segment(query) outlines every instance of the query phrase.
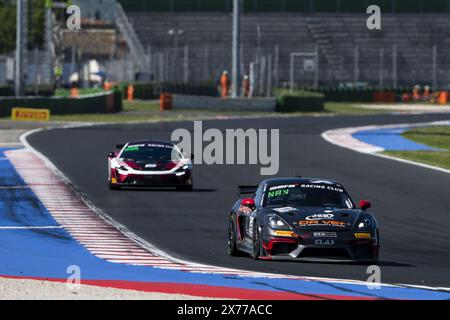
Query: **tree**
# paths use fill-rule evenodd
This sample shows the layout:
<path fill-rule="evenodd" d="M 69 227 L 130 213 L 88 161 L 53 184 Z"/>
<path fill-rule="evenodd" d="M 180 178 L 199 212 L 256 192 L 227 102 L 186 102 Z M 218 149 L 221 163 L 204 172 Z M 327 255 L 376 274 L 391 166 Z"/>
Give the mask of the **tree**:
<path fill-rule="evenodd" d="M 15 49 L 16 29 L 16 5 L 9 0 L 0 0 L 0 54 L 9 53 Z M 29 0 L 28 3 L 29 7 L 28 26 L 28 48 L 38 47 L 42 47 L 44 42 L 45 12 L 45 0 Z"/>
<path fill-rule="evenodd" d="M 0 54 L 11 52 L 15 49 L 16 29 L 16 6 L 11 4 L 9 1 L 4 0 L 0 0 L 0 22 L 1 20 L 0 27 Z"/>
<path fill-rule="evenodd" d="M 28 41 L 29 39 L 29 47 L 33 48 L 34 47 L 42 47 L 44 43 L 45 14 L 45 6 L 46 0 L 29 0 L 29 4 L 33 3 L 30 7 L 29 26 Z"/>

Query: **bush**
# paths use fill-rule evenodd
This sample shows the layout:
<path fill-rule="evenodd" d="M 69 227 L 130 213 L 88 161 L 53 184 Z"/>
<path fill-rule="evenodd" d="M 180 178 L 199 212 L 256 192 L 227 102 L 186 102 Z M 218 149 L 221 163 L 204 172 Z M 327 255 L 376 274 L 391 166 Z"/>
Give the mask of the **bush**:
<path fill-rule="evenodd" d="M 382 92 L 386 93 L 388 92 L 400 97 L 403 93 L 407 92 L 411 92 L 412 89 L 407 87 L 400 87 L 396 89 L 386 87 L 381 90 L 380 89 L 368 86 L 366 87 L 356 88 L 344 87 L 340 88 L 332 87 L 320 87 L 319 89 L 303 88 L 314 92 L 322 93 L 325 97 L 326 102 L 336 102 L 373 103 L 373 98 L 375 93 Z"/>
<path fill-rule="evenodd" d="M 315 92 L 303 91 L 296 91 L 292 93 L 288 93 L 288 91 L 282 91 L 277 99 L 277 112 L 317 112 L 324 111 L 324 107 L 325 99 L 323 94 Z"/>
<path fill-rule="evenodd" d="M 14 95 L 13 88 L 9 85 L 0 85 L 0 96 L 10 96 Z"/>

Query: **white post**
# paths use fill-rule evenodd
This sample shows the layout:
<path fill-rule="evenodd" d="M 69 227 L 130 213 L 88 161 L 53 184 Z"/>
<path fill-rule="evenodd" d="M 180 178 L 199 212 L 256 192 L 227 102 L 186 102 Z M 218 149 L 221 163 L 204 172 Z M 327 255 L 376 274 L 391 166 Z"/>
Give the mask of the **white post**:
<path fill-rule="evenodd" d="M 433 45 L 433 56 L 432 77 L 432 88 L 435 90 L 437 90 L 438 86 L 437 77 L 437 45 Z"/>
<path fill-rule="evenodd" d="M 53 40 L 53 22 L 51 2 L 49 2 L 50 5 L 45 7 L 45 43 L 47 63 L 49 70 L 49 80 L 52 85 L 54 82 L 53 55 L 54 51 Z M 79 74 L 79 75 L 81 79 L 80 72 Z"/>
<path fill-rule="evenodd" d="M 38 68 L 38 58 L 39 60 L 38 54 L 39 52 L 37 47 L 35 47 L 34 50 L 34 78 L 33 83 L 34 81 L 34 87 L 35 95 L 38 95 L 38 73 L 39 75 Z"/>
<path fill-rule="evenodd" d="M 186 83 L 186 85 L 189 81 L 189 48 L 187 44 L 186 44 L 184 48 L 184 62 L 183 60 L 184 68 L 184 83 Z"/>
<path fill-rule="evenodd" d="M 267 64 L 267 60 L 265 56 L 261 56 L 260 59 L 260 69 L 259 88 L 259 95 L 262 96 L 264 95 L 265 85 L 266 74 Z"/>
<path fill-rule="evenodd" d="M 266 95 L 267 97 L 271 97 L 272 95 L 272 59 L 272 55 L 270 55 L 268 56 L 267 71 L 267 84 Z"/>
<path fill-rule="evenodd" d="M 355 87 L 359 80 L 359 47 L 357 44 L 354 49 L 354 85 Z"/>
<path fill-rule="evenodd" d="M 315 52 L 315 69 L 316 73 L 315 74 L 314 85 L 314 89 L 316 89 L 317 90 L 319 86 L 319 71 L 320 73 L 319 64 L 319 45 L 320 44 L 316 43 Z"/>
<path fill-rule="evenodd" d="M 398 83 L 397 58 L 397 45 L 393 45 L 393 88 L 396 89 L 397 89 Z"/>
<path fill-rule="evenodd" d="M 379 59 L 380 57 L 379 66 L 379 89 L 382 90 L 384 86 L 384 76 L 383 72 L 384 66 L 384 49 L 380 49 Z"/>
<path fill-rule="evenodd" d="M 275 47 L 274 68 L 274 83 L 277 88 L 279 85 L 279 47 L 277 44 Z"/>
<path fill-rule="evenodd" d="M 256 79 L 255 72 L 255 67 L 256 63 L 255 62 L 251 62 L 250 65 L 249 72 L 250 88 L 250 92 L 249 96 L 250 98 L 253 97 L 254 92 L 255 88 L 255 83 Z"/>
<path fill-rule="evenodd" d="M 239 95 L 240 81 L 240 20 L 240 10 L 241 0 L 233 0 L 233 21 L 232 44 L 232 97 L 236 99 Z"/>
<path fill-rule="evenodd" d="M 204 81 L 208 81 L 209 79 L 209 61 L 210 49 L 208 45 L 204 47 L 204 54 L 203 69 L 203 73 Z"/>
<path fill-rule="evenodd" d="M 25 22 L 26 18 L 25 13 L 26 12 L 25 8 L 27 4 L 25 0 L 17 0 L 16 21 L 16 45 L 15 68 L 15 93 L 16 97 L 23 96 L 25 92 L 24 91 L 24 57 L 26 48 L 27 40 L 27 35 Z"/>
<path fill-rule="evenodd" d="M 294 53 L 291 53 L 290 58 L 290 92 L 293 93 L 294 89 Z"/>

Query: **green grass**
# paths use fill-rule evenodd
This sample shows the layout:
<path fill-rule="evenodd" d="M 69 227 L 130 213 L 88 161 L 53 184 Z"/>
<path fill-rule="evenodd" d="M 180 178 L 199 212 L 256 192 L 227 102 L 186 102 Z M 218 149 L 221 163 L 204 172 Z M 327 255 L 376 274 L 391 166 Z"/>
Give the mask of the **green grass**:
<path fill-rule="evenodd" d="M 431 126 L 433 127 L 416 128 L 403 133 L 404 137 L 413 141 L 427 145 L 436 148 L 442 149 L 445 151 L 387 151 L 385 154 L 405 159 L 424 163 L 441 167 L 446 169 L 450 169 L 450 126 Z"/>
<path fill-rule="evenodd" d="M 204 119 L 220 117 L 235 116 L 258 116 L 262 117 L 275 116 L 284 117 L 307 116 L 346 115 L 359 115 L 376 114 L 382 112 L 378 110 L 370 110 L 359 108 L 357 104 L 335 103 L 326 103 L 324 112 L 304 112 L 286 113 L 264 112 L 236 111 L 219 111 L 197 110 L 175 110 L 160 112 L 159 101 L 148 101 L 136 100 L 131 102 L 124 101 L 123 112 L 116 114 L 87 114 L 65 115 L 52 115 L 51 119 L 55 121 L 82 122 L 123 122 L 146 121 L 162 121 L 185 120 Z"/>
<path fill-rule="evenodd" d="M 85 114 L 63 115 L 51 115 L 51 120 L 61 122 L 134 122 L 138 121 L 143 122 L 166 121 L 187 120 L 208 119 L 222 117 L 238 117 L 242 116 L 275 117 L 321 116 L 340 115 L 366 115 L 383 113 L 383 110 L 370 110 L 361 108 L 358 104 L 344 103 L 325 103 L 325 112 L 304 112 L 286 113 L 264 112 L 238 111 L 224 111 L 192 110 L 174 110 L 161 112 L 158 100 L 145 101 L 143 100 L 137 100 L 130 102 L 123 100 L 123 112 L 115 114 Z M 91 94 L 99 91 L 99 89 L 81 89 L 80 94 Z M 59 90 L 56 94 L 63 95 L 68 94 L 68 90 Z"/>
<path fill-rule="evenodd" d="M 187 120 L 206 119 L 229 116 L 251 116 L 256 114 L 252 112 L 244 111 L 235 111 L 229 112 L 201 110 L 183 110 L 177 111 L 173 110 L 161 112 L 159 102 L 158 100 L 150 101 L 136 100 L 131 102 L 127 101 L 123 101 L 123 112 L 114 114 L 86 114 L 64 115 L 51 115 L 51 121 L 76 122 L 137 122 L 176 121 Z M 259 113 L 255 115 L 271 115 L 273 113 L 269 113 Z"/>
<path fill-rule="evenodd" d="M 151 101 L 135 100 L 130 102 L 125 100 L 124 99 L 123 104 L 124 111 L 129 112 L 148 112 L 150 111 L 155 112 L 160 110 L 160 104 L 158 100 Z"/>
<path fill-rule="evenodd" d="M 325 104 L 325 113 L 338 114 L 346 115 L 369 114 L 374 114 L 386 112 L 387 111 L 381 110 L 373 110 L 361 108 L 359 104 L 343 103 L 336 103 L 330 102 Z M 136 100 L 131 102 L 124 101 L 124 111 L 137 111 L 135 112 L 144 111 L 160 111 L 159 101 L 148 101 Z M 298 115 L 308 115 L 313 113 L 307 112 L 298 112 L 294 113 L 290 113 L 291 116 L 293 114 Z M 237 112 L 232 113 L 246 113 L 245 111 Z M 260 112 L 257 114 L 264 114 L 264 112 Z M 317 112 L 313 114 L 321 114 Z M 269 114 L 267 111 L 265 114 Z"/>
<path fill-rule="evenodd" d="M 340 115 L 368 115 L 388 113 L 393 111 L 378 109 L 371 109 L 361 108 L 361 104 L 353 103 L 345 103 L 329 102 L 325 104 L 325 109 L 328 113 Z"/>

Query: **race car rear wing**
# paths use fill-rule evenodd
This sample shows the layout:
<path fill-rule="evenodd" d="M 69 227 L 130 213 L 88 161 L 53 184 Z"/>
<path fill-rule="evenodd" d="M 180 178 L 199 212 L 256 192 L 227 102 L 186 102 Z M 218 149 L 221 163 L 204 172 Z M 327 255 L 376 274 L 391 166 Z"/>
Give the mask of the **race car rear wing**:
<path fill-rule="evenodd" d="M 238 186 L 238 193 L 239 195 L 243 195 L 254 194 L 256 191 L 258 187 L 259 186 Z"/>

